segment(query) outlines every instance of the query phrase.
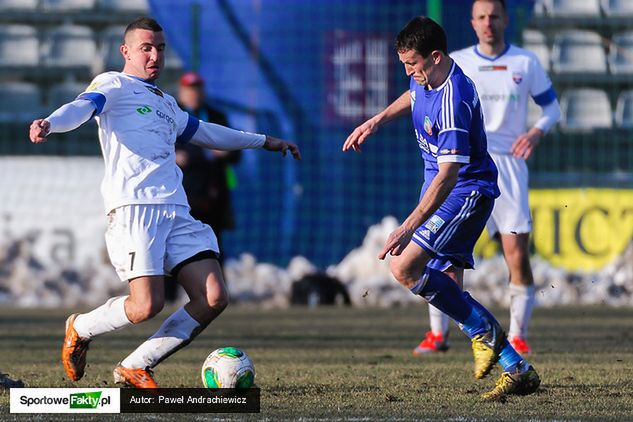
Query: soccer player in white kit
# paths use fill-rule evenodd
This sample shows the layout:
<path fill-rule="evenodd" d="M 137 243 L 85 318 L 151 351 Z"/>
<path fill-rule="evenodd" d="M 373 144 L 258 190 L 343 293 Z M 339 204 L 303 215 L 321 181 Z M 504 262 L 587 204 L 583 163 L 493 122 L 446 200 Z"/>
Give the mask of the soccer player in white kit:
<path fill-rule="evenodd" d="M 529 158 L 542 137 L 560 119 L 560 108 L 549 77 L 533 53 L 505 42 L 504 31 L 508 23 L 505 0 L 474 0 L 472 6 L 472 25 L 478 39 L 478 44 L 452 53 L 451 57 L 475 83 L 482 104 L 489 151 L 498 169 L 498 185 L 501 192 L 486 227 L 491 237 L 499 237 L 510 277 L 510 312 L 511 316 L 508 339 L 518 353 L 529 354 L 531 350 L 527 342 L 528 326 L 535 300 L 535 288 L 529 260 L 529 234 L 533 228 L 528 201 L 528 170 L 525 160 Z M 414 350 L 414 355 L 447 350 L 448 317 L 429 304 L 431 330 Z M 526 132 L 529 96 L 542 108 L 542 117 Z"/>
<path fill-rule="evenodd" d="M 165 38 L 161 26 L 154 19 L 143 17 L 135 20 L 127 27 L 120 50 L 125 60 L 123 72 L 109 72 L 98 75 L 87 89 L 72 102 L 62 106 L 45 119 L 37 119 L 30 125 L 30 140 L 35 143 L 45 142 L 49 134 L 73 130 L 94 116 L 99 125 L 99 137 L 105 164 L 105 174 L 101 188 L 108 220 L 106 242 L 110 258 L 120 279 L 128 283 L 129 295 L 111 298 L 103 305 L 88 313 L 71 315 L 66 322 L 66 333 L 62 351 L 62 362 L 69 378 L 77 382 L 84 374 L 88 347 L 91 340 L 102 334 L 150 319 L 162 310 L 164 303 L 164 275 L 169 272 L 183 287 L 191 300 L 167 318 L 157 332 L 118 364 L 113 373 L 116 382 L 139 388 L 157 388 L 151 369 L 163 360 L 186 345 L 227 307 L 229 299 L 218 258 L 219 250 L 216 237 L 210 227 L 192 218 L 182 185 L 182 174 L 175 162 L 175 143 L 191 142 L 210 149 L 232 150 L 248 148 L 261 148 L 271 151 L 290 152 L 295 159 L 300 159 L 300 152 L 296 145 L 269 136 L 247 133 L 200 121 L 179 108 L 174 98 L 162 92 L 155 83 L 164 65 Z"/>

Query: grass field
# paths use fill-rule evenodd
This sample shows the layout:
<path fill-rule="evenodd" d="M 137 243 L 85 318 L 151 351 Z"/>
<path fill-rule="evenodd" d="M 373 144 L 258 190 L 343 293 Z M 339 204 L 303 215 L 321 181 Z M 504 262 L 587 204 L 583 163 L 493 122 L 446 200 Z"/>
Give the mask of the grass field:
<path fill-rule="evenodd" d="M 481 403 L 478 395 L 492 388 L 501 371 L 497 368 L 486 380 L 477 381 L 471 376 L 472 358 L 469 343 L 456 329 L 452 330 L 452 349 L 445 354 L 413 358 L 410 352 L 427 326 L 426 307 L 386 309 L 319 309 L 259 310 L 236 306 L 229 309 L 192 344 L 157 367 L 156 380 L 164 387 L 200 387 L 200 364 L 208 353 L 217 347 L 231 345 L 245 349 L 254 361 L 257 372 L 256 384 L 261 388 L 261 413 L 253 415 L 152 415 L 150 420 L 198 419 L 284 419 L 425 420 L 633 420 L 633 309 L 591 308 L 537 309 L 531 325 L 531 343 L 535 351 L 530 360 L 541 374 L 542 388 L 532 396 L 510 398 L 504 403 Z M 63 322 L 69 311 L 19 310 L 0 307 L 0 371 L 23 380 L 28 387 L 113 387 L 111 372 L 114 365 L 156 329 L 160 319 L 97 338 L 91 345 L 86 376 L 77 384 L 67 381 L 58 357 L 63 333 Z M 0 392 L 0 420 L 29 420 L 33 418 L 8 414 L 9 394 Z M 151 415 L 104 415 L 103 420 L 146 420 Z M 47 415 L 46 420 L 70 420 L 68 415 Z M 507 327 L 507 310 L 497 310 L 501 322 Z M 73 420 L 96 420 L 96 416 L 73 416 Z"/>

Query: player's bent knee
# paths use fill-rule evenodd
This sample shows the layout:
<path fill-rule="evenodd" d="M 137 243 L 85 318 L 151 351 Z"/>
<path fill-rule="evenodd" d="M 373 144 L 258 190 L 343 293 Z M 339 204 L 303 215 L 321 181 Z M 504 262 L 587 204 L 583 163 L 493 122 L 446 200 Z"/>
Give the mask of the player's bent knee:
<path fill-rule="evenodd" d="M 128 317 L 132 323 L 137 324 L 152 318 L 159 313 L 163 309 L 164 305 L 164 300 L 159 299 L 155 299 L 143 303 L 137 304 L 136 303 L 132 310 L 132 315 L 128 315 Z"/>
<path fill-rule="evenodd" d="M 212 294 L 207 295 L 207 303 L 209 307 L 217 311 L 222 312 L 229 304 L 229 296 L 226 290 L 222 289 L 222 290 Z"/>
<path fill-rule="evenodd" d="M 408 288 L 412 288 L 416 284 L 418 277 L 416 278 L 406 266 L 402 265 L 402 263 L 395 259 L 390 262 L 390 268 L 391 272 L 398 282 L 404 286 Z"/>

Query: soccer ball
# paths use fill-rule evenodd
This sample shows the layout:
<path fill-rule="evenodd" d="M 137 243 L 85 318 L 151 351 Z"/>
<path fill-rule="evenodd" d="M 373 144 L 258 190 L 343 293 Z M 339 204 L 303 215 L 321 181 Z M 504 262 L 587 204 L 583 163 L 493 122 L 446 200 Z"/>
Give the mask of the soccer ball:
<path fill-rule="evenodd" d="M 252 386 L 254 382 L 255 374 L 254 366 L 250 358 L 242 351 L 233 347 L 226 347 L 217 349 L 208 355 L 202 367 L 201 373 L 202 381 L 205 387 L 214 389 L 219 388 L 248 388 Z"/>

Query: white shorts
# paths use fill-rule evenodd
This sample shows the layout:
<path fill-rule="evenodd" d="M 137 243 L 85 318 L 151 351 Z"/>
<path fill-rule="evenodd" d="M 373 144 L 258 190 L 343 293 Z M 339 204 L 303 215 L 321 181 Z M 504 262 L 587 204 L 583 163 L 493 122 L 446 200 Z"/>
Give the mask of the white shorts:
<path fill-rule="evenodd" d="M 212 251 L 220 253 L 216 236 L 210 227 L 191 217 L 188 208 L 182 205 L 164 204 L 149 204 L 147 205 L 128 205 L 117 208 L 108 214 L 108 226 L 105 237 L 109 257 L 121 281 L 126 281 L 136 277 L 168 274 L 177 265 L 201 252 Z"/>
<path fill-rule="evenodd" d="M 496 199 L 492 213 L 486 225 L 487 230 L 492 238 L 496 233 L 505 234 L 513 234 L 530 233 L 532 229 L 532 222 L 528 198 L 529 193 L 528 180 L 528 169 L 525 160 L 511 155 L 490 153 L 490 154 L 498 169 L 498 184 L 500 191 L 500 197 Z"/>

